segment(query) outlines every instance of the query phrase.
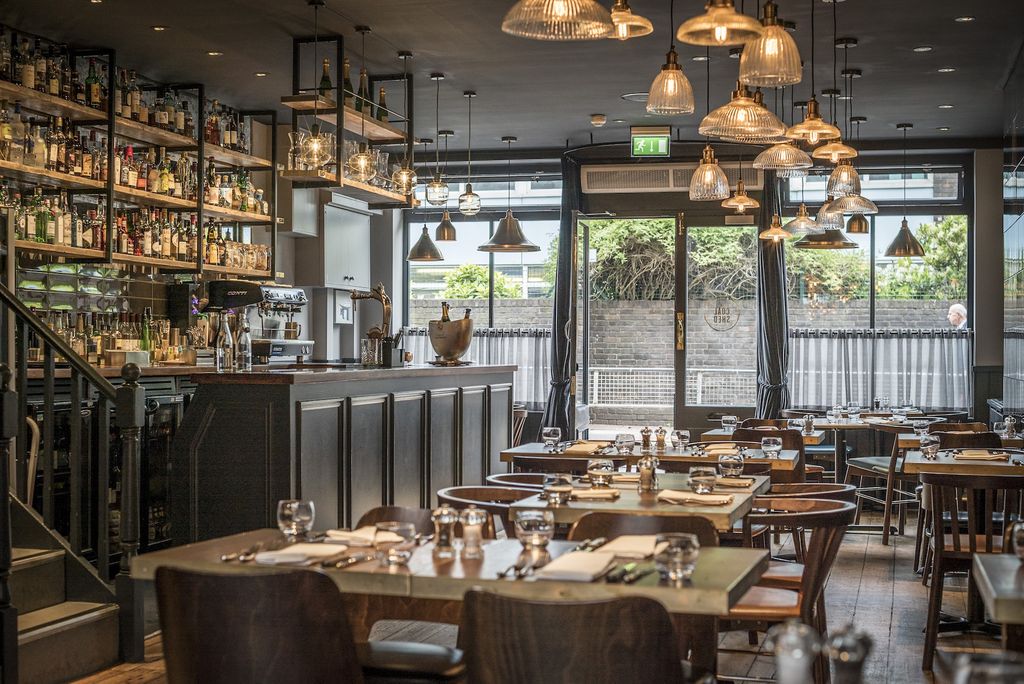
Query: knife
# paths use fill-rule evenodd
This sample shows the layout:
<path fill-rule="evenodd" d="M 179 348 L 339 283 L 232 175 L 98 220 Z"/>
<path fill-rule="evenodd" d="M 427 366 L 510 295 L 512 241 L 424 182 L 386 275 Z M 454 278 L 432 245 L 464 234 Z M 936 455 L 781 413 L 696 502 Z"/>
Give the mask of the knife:
<path fill-rule="evenodd" d="M 326 559 L 321 563 L 322 567 L 339 569 L 347 567 L 355 564 L 373 559 L 373 555 L 364 553 L 348 556 L 343 556 L 340 558 L 330 558 Z"/>
<path fill-rule="evenodd" d="M 605 579 L 609 583 L 620 583 L 628 575 L 635 571 L 638 564 L 634 562 L 630 562 L 608 573 Z"/>
<path fill-rule="evenodd" d="M 634 570 L 633 572 L 629 573 L 622 578 L 622 584 L 630 584 L 634 583 L 640 579 L 649 575 L 655 572 L 654 567 L 641 570 Z"/>

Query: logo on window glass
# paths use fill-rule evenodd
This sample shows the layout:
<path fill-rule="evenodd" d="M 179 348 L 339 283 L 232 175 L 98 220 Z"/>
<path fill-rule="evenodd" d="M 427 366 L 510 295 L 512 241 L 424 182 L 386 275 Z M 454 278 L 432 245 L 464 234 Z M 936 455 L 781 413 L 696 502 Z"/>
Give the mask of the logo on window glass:
<path fill-rule="evenodd" d="M 704 319 L 708 326 L 717 331 L 724 332 L 733 329 L 738 323 L 740 311 L 735 302 L 725 299 L 715 299 L 713 309 L 704 314 Z"/>

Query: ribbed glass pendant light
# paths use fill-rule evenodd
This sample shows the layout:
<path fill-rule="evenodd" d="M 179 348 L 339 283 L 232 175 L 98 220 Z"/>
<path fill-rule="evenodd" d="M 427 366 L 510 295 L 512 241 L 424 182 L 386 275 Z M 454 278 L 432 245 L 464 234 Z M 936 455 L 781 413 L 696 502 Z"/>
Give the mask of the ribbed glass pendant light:
<path fill-rule="evenodd" d="M 760 36 L 764 29 L 755 18 L 736 12 L 733 0 L 709 0 L 705 6 L 705 13 L 683 22 L 678 29 L 676 36 L 679 41 L 690 44 L 705 46 L 737 46 L 742 45 Z"/>
<path fill-rule="evenodd" d="M 442 218 L 435 230 L 435 241 L 457 241 L 456 229 L 452 221 L 448 210 L 446 208 L 443 213 Z"/>
<path fill-rule="evenodd" d="M 815 0 L 811 0 L 811 68 L 810 72 L 812 94 L 807 104 L 807 112 L 803 121 L 790 127 L 786 133 L 787 137 L 794 140 L 805 141 L 812 145 L 816 145 L 821 142 L 840 138 L 841 133 L 837 127 L 830 124 L 821 119 L 815 88 L 815 62 L 814 39 L 816 35 L 814 14 Z"/>
<path fill-rule="evenodd" d="M 779 214 L 773 215 L 771 224 L 769 228 L 759 233 L 758 237 L 762 240 L 769 240 L 776 242 L 792 237 L 792 234 L 782 227 Z"/>
<path fill-rule="evenodd" d="M 430 238 L 428 227 L 424 223 L 421 235 L 417 241 L 412 247 L 406 257 L 408 261 L 441 261 L 444 257 Z"/>
<path fill-rule="evenodd" d="M 806 205 L 801 203 L 795 218 L 786 224 L 786 229 L 795 235 L 800 235 L 812 232 L 820 232 L 818 225 L 808 213 Z"/>
<path fill-rule="evenodd" d="M 811 157 L 791 143 L 787 142 L 774 145 L 762 151 L 755 159 L 752 166 L 759 169 L 777 171 L 780 176 L 787 171 L 800 171 L 804 173 L 814 165 Z"/>
<path fill-rule="evenodd" d="M 671 29 L 674 24 L 674 0 L 670 4 L 670 45 L 665 62 L 649 89 L 646 111 L 651 114 L 671 116 L 693 114 L 695 107 L 694 95 L 691 83 L 683 72 L 678 62 L 678 57 L 671 36 Z"/>
<path fill-rule="evenodd" d="M 846 215 L 859 213 L 864 214 L 878 214 L 878 207 L 870 200 L 858 194 L 851 194 L 836 198 L 829 206 L 830 211 Z"/>
<path fill-rule="evenodd" d="M 692 175 L 689 184 L 689 196 L 692 201 L 721 201 L 730 197 L 729 183 L 726 175 L 717 162 L 712 148 L 709 143 L 704 149 L 701 162 Z"/>
<path fill-rule="evenodd" d="M 902 129 L 904 141 L 903 158 L 903 194 L 904 216 L 898 233 L 884 254 L 889 257 L 922 257 L 926 254 L 923 247 L 913 234 L 906 219 L 907 205 L 907 132 L 914 125 L 909 123 L 899 123 L 896 128 Z"/>
<path fill-rule="evenodd" d="M 769 0 L 763 6 L 762 23 L 764 29 L 760 36 L 745 45 L 740 57 L 739 80 L 748 85 L 762 87 L 778 87 L 799 83 L 802 78 L 802 63 L 797 45 L 786 29 L 777 20 L 777 5 Z"/>
<path fill-rule="evenodd" d="M 832 208 L 835 197 L 829 195 L 818 211 L 815 219 L 819 230 L 842 230 L 845 224 L 843 213 Z"/>
<path fill-rule="evenodd" d="M 777 117 L 761 104 L 756 103 L 749 90 L 738 81 L 729 103 L 713 110 L 700 122 L 699 130 L 700 135 L 744 142 L 765 139 L 776 139 L 785 134 L 786 127 Z"/>
<path fill-rule="evenodd" d="M 573 41 L 603 39 L 613 35 L 614 29 L 609 11 L 596 0 L 519 0 L 504 17 L 501 27 L 503 32 L 519 37 L 538 40 L 559 41 Z"/>
<path fill-rule="evenodd" d="M 458 197 L 458 208 L 460 213 L 465 216 L 473 216 L 479 213 L 481 209 L 481 198 L 473 190 L 471 180 L 471 163 L 472 103 L 472 99 L 476 97 L 476 91 L 463 91 L 468 104 L 467 160 L 467 175 L 466 190 Z"/>
<path fill-rule="evenodd" d="M 627 0 L 616 0 L 611 9 L 611 19 L 614 29 L 613 33 L 609 37 L 622 41 L 651 34 L 654 26 L 650 20 L 633 12 Z"/>
<path fill-rule="evenodd" d="M 812 157 L 816 159 L 824 159 L 833 163 L 837 163 L 843 160 L 848 160 L 857 157 L 858 153 L 855 149 L 843 143 L 841 139 L 820 146 L 813 150 Z"/>
<path fill-rule="evenodd" d="M 486 243 L 478 247 L 478 251 L 508 253 L 531 252 L 540 251 L 540 247 L 530 241 L 522 230 L 520 223 L 513 215 L 511 208 L 511 187 L 512 183 L 511 162 L 511 145 L 518 140 L 512 136 L 504 136 L 501 141 L 508 144 L 508 182 L 507 210 L 505 215 L 500 221 L 491 239 Z"/>
<path fill-rule="evenodd" d="M 835 167 L 830 175 L 827 185 L 826 191 L 828 195 L 841 196 L 851 194 L 860 194 L 861 190 L 861 184 L 858 172 L 849 160 L 843 160 Z"/>
<path fill-rule="evenodd" d="M 857 150 L 843 142 L 840 131 L 840 136 L 834 140 L 813 150 L 812 157 L 816 159 L 824 159 L 836 164 L 843 160 L 853 159 L 858 155 Z M 836 98 L 839 94 L 836 72 L 837 68 L 838 34 L 837 7 L 839 2 L 832 2 L 833 20 L 833 86 L 831 94 L 830 109 L 832 121 L 836 122 Z"/>
<path fill-rule="evenodd" d="M 425 185 L 425 198 L 428 204 L 436 206 L 446 205 L 450 192 L 447 182 L 442 179 L 439 152 L 440 140 L 439 117 L 439 93 L 440 83 L 444 78 L 444 74 L 435 72 L 431 74 L 431 79 L 435 81 L 436 86 L 435 109 L 435 168 L 433 178 Z"/>
<path fill-rule="evenodd" d="M 734 209 L 736 214 L 745 214 L 748 209 L 755 209 L 760 207 L 760 203 L 755 199 L 747 195 L 743 178 L 742 157 L 739 166 L 739 177 L 736 190 L 733 195 L 722 202 L 722 208 Z"/>

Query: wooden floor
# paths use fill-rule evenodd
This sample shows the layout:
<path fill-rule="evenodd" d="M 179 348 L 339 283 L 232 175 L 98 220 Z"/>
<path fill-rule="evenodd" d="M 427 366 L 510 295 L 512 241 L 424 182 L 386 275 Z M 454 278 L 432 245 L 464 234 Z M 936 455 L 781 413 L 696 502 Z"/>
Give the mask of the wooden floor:
<path fill-rule="evenodd" d="M 907 536 L 890 538 L 890 546 L 883 546 L 878 535 L 850 534 L 845 538 L 826 591 L 828 623 L 834 629 L 850 621 L 871 635 L 874 645 L 864 677 L 864 682 L 932 682 L 920 669 L 923 641 L 923 629 L 927 607 L 927 590 L 913 571 L 914 527 L 911 521 Z M 720 677 L 727 680 L 729 676 L 770 677 L 774 674 L 773 658 L 747 645 L 747 633 L 730 633 L 721 638 L 721 648 L 744 650 L 748 653 L 721 653 L 720 658 Z M 165 681 L 159 636 L 155 635 L 147 641 L 146 662 L 120 665 L 79 681 L 110 684 L 140 684 Z M 453 628 L 425 628 L 422 624 L 379 623 L 371 637 L 378 639 L 421 641 L 454 645 L 457 631 Z M 998 640 L 986 635 L 940 635 L 939 646 L 942 651 L 998 649 Z M 965 579 L 955 578 L 947 581 L 943 610 L 954 615 L 964 615 L 966 611 Z"/>

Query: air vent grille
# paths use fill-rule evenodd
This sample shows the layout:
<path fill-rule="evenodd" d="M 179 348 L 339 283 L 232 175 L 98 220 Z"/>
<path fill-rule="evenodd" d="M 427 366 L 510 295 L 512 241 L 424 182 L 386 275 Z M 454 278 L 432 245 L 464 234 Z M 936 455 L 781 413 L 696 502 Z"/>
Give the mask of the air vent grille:
<path fill-rule="evenodd" d="M 634 164 L 612 165 L 586 165 L 582 167 L 582 189 L 585 194 L 618 194 L 686 191 L 697 163 L 683 163 L 679 164 Z M 748 191 L 760 190 L 763 186 L 763 172 L 744 164 L 742 171 L 744 182 Z M 722 164 L 731 185 L 734 188 L 739 177 L 739 165 L 735 163 Z"/>

